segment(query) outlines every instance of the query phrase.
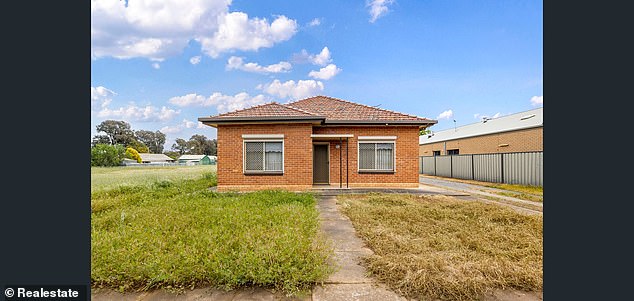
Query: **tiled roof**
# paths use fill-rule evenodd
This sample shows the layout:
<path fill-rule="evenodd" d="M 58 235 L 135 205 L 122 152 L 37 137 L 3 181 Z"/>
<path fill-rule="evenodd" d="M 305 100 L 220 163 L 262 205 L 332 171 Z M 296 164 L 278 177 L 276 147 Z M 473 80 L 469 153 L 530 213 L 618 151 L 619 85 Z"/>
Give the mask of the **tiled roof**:
<path fill-rule="evenodd" d="M 312 112 L 319 115 L 325 116 L 327 120 L 332 121 L 336 120 L 343 121 L 427 121 L 428 119 L 374 107 L 326 96 L 316 96 L 285 104 L 288 106 Z"/>
<path fill-rule="evenodd" d="M 289 107 L 275 102 L 272 102 L 260 105 L 235 111 L 224 113 L 212 117 L 221 118 L 233 118 L 246 117 L 250 118 L 257 117 L 318 117 L 317 115 L 303 110 L 298 108 Z"/>
<path fill-rule="evenodd" d="M 173 161 L 175 160 L 169 157 L 164 154 L 157 154 L 143 153 L 139 153 L 140 156 L 143 162 L 158 162 Z"/>
<path fill-rule="evenodd" d="M 180 155 L 182 156 L 178 157 L 178 160 L 199 160 L 203 159 L 206 155 Z"/>
<path fill-rule="evenodd" d="M 284 104 L 273 102 L 244 109 L 221 114 L 215 116 L 199 118 L 199 121 L 206 122 L 213 124 L 217 122 L 232 122 L 245 120 L 252 121 L 283 120 L 296 120 L 300 119 L 315 120 L 321 120 L 326 123 L 374 123 L 389 122 L 423 124 L 433 124 L 437 121 L 420 117 L 369 106 L 326 96 L 316 96 Z"/>

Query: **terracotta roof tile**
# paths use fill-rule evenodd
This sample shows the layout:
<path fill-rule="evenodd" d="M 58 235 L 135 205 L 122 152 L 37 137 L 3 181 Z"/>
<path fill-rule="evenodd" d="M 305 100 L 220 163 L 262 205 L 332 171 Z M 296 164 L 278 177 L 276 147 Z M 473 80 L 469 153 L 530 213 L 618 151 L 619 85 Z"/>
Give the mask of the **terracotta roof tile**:
<path fill-rule="evenodd" d="M 369 106 L 348 101 L 326 96 L 316 96 L 285 104 L 288 106 L 312 112 L 319 115 L 325 116 L 327 120 L 331 121 L 338 120 L 342 120 L 383 121 L 425 121 L 430 119 L 422 118 L 417 116 L 405 114 L 384 109 Z"/>
<path fill-rule="evenodd" d="M 232 121 L 245 119 L 260 119 L 264 120 L 289 118 L 287 119 L 322 119 L 328 122 L 335 122 L 340 121 L 349 123 L 354 121 L 365 122 L 387 122 L 392 121 L 422 123 L 434 123 L 437 121 L 428 119 L 356 103 L 326 96 L 316 96 L 284 104 L 273 102 L 204 118 L 199 118 L 199 120 L 208 122 L 219 121 Z"/>
<path fill-rule="evenodd" d="M 299 108 L 295 108 L 287 106 L 274 102 L 271 102 L 260 105 L 235 111 L 224 113 L 212 117 L 217 118 L 235 118 L 244 117 L 246 118 L 261 117 L 319 117 L 316 114 L 303 110 Z"/>

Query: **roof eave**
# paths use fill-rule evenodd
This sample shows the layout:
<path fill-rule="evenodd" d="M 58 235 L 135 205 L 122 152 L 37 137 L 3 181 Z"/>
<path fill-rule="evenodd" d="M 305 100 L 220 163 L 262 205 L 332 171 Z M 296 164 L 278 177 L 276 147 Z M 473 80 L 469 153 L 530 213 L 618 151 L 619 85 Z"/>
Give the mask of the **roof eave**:
<path fill-rule="evenodd" d="M 306 123 L 321 124 L 325 118 L 320 116 L 311 117 L 309 116 L 306 117 L 302 116 L 291 116 L 287 117 L 227 117 L 223 118 L 205 117 L 201 117 L 197 119 L 204 124 L 209 126 L 216 127 L 220 124 L 224 125 L 241 124 L 256 124 L 279 123 Z"/>
<path fill-rule="evenodd" d="M 438 122 L 435 120 L 325 120 L 323 124 L 333 125 L 344 124 L 348 125 L 353 124 L 359 124 L 366 125 L 370 124 L 383 125 L 410 125 L 427 126 L 432 125 Z"/>

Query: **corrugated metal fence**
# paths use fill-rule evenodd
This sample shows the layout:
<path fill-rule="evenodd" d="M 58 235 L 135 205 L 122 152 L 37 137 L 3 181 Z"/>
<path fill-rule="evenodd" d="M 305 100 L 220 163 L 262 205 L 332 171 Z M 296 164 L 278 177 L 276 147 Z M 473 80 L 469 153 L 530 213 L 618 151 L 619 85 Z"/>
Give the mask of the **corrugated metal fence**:
<path fill-rule="evenodd" d="M 477 154 L 469 155 L 425 156 L 421 156 L 419 162 L 419 173 L 424 174 L 464 179 L 492 182 L 539 186 L 543 186 L 543 152 L 519 152 L 517 153 Z"/>

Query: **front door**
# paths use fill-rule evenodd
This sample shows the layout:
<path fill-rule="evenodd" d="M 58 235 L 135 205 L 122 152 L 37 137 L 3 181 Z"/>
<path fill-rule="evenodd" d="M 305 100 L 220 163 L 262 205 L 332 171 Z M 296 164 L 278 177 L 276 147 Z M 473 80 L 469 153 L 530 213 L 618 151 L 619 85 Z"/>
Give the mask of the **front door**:
<path fill-rule="evenodd" d="M 314 144 L 313 155 L 313 184 L 329 184 L 329 160 L 328 156 L 329 150 L 328 151 L 329 144 Z"/>

